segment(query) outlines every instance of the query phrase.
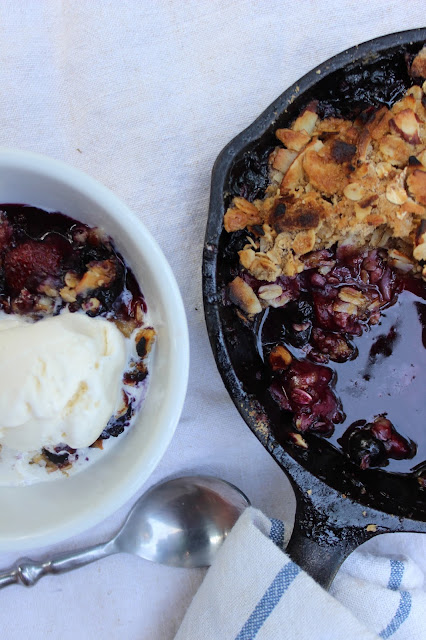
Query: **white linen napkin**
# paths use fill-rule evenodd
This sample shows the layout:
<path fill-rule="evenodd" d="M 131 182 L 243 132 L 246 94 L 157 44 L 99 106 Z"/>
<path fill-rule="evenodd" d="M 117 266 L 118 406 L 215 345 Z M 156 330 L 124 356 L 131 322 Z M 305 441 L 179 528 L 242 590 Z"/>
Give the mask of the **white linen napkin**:
<path fill-rule="evenodd" d="M 284 637 L 288 640 L 376 640 L 392 637 L 396 640 L 423 640 L 426 623 L 426 594 L 423 590 L 424 575 L 420 567 L 408 556 L 396 556 L 385 557 L 366 550 L 367 545 L 352 553 L 339 572 L 329 594 L 291 560 L 283 550 L 285 531 L 283 521 L 268 518 L 260 511 L 250 507 L 242 515 L 225 541 L 186 614 L 175 640 L 273 640 Z"/>

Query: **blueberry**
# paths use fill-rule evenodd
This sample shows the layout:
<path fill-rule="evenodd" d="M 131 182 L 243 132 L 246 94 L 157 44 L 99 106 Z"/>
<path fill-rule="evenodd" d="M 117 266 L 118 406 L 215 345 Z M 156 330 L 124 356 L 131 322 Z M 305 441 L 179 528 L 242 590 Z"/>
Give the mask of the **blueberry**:
<path fill-rule="evenodd" d="M 287 339 L 289 343 L 293 346 L 297 348 L 301 348 L 305 346 L 309 341 L 312 327 L 309 323 L 309 326 L 301 330 L 296 330 L 293 328 L 288 328 L 287 333 Z"/>
<path fill-rule="evenodd" d="M 358 429 L 358 430 L 353 431 L 348 440 L 348 452 L 350 457 L 363 469 L 371 467 L 383 466 L 387 464 L 387 460 L 386 449 L 383 442 L 373 437 L 373 435 L 367 430 Z"/>
<path fill-rule="evenodd" d="M 300 299 L 288 303 L 287 308 L 289 318 L 292 324 L 302 324 L 311 320 L 313 316 L 313 308 L 310 302 L 302 298 L 298 298 Z"/>

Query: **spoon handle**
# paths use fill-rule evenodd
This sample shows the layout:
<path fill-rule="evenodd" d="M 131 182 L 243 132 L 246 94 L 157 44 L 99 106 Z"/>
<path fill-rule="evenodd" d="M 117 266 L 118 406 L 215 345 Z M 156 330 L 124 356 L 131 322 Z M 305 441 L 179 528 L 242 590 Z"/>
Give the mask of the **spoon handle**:
<path fill-rule="evenodd" d="M 15 565 L 5 571 L 0 573 L 0 588 L 13 584 L 20 584 L 24 586 L 33 586 L 43 575 L 63 573 L 80 567 L 98 560 L 114 553 L 118 552 L 113 540 L 105 543 L 93 546 L 76 552 L 59 555 L 54 559 L 43 562 L 34 561 L 28 558 L 22 558 L 17 561 Z"/>

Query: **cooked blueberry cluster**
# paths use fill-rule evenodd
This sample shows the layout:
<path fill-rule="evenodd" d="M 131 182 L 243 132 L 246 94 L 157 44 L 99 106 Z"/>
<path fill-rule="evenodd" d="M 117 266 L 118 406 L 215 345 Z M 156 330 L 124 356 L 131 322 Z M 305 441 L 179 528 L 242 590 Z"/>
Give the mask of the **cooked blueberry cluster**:
<path fill-rule="evenodd" d="M 390 420 L 383 416 L 378 416 L 372 423 L 368 423 L 361 421 L 357 424 L 351 426 L 346 432 L 343 437 L 344 445 L 350 456 L 354 461 L 360 465 L 361 469 L 366 469 L 370 467 L 381 466 L 385 465 L 388 459 L 393 459 L 398 460 L 415 457 L 416 449 L 416 444 L 405 438 L 398 433 Z"/>

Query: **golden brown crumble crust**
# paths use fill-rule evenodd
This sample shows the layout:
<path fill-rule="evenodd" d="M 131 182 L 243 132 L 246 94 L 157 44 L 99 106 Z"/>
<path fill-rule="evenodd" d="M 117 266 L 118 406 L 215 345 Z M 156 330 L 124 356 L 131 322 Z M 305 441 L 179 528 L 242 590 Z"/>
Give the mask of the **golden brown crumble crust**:
<path fill-rule="evenodd" d="M 224 217 L 224 225 L 227 232 L 248 229 L 253 235 L 239 254 L 241 265 L 256 279 L 273 283 L 281 276 L 293 276 L 305 269 L 304 256 L 312 251 L 329 248 L 336 243 L 353 247 L 382 247 L 387 249 L 395 267 L 419 273 L 426 279 L 426 200 L 426 82 L 421 86 L 412 86 L 401 99 L 389 109 L 383 105 L 366 123 L 361 117 L 352 121 L 333 117 L 321 120 L 317 115 L 315 104 L 310 104 L 288 129 L 277 129 L 276 136 L 285 147 L 279 146 L 270 155 L 270 183 L 264 198 L 251 202 L 241 197 L 234 198 Z M 247 313 L 257 313 L 260 309 L 259 299 L 254 300 L 241 282 L 237 281 L 233 286 L 232 294 L 237 299 L 239 287 L 247 303 Z M 426 78 L 426 45 L 413 61 L 411 69 L 413 76 Z"/>

